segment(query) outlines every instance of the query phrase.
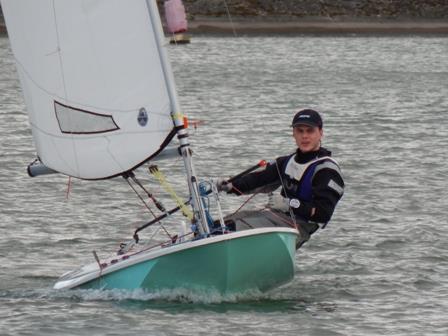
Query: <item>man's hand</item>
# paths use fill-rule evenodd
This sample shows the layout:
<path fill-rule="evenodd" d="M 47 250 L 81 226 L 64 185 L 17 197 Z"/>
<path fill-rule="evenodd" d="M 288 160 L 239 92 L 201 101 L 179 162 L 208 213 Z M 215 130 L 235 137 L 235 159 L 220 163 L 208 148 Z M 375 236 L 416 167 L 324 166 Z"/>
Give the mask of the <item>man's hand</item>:
<path fill-rule="evenodd" d="M 288 212 L 289 210 L 289 199 L 284 197 L 279 194 L 269 194 L 269 198 L 268 200 L 267 207 L 273 209 L 284 212 Z"/>
<path fill-rule="evenodd" d="M 226 192 L 230 192 L 233 188 L 233 187 L 232 183 L 223 178 L 218 178 L 215 183 L 217 188 L 218 192 L 224 191 Z"/>

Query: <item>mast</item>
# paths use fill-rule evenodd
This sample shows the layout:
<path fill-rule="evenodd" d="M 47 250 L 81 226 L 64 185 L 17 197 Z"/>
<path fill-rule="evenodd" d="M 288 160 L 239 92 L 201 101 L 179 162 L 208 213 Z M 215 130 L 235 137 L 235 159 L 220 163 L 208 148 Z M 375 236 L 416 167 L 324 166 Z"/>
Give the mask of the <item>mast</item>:
<path fill-rule="evenodd" d="M 164 48 L 164 36 L 161 22 L 156 0 L 146 0 L 154 32 L 156 36 L 157 45 L 170 99 L 171 107 L 171 113 L 174 124 L 177 130 L 177 135 L 180 145 L 180 151 L 184 162 L 190 194 L 192 199 L 192 205 L 195 216 L 200 224 L 198 227 L 201 234 L 210 232 L 202 202 L 200 198 L 198 183 L 192 159 L 187 129 L 184 126 L 183 114 L 181 112 L 180 105 L 178 101 L 177 93 L 174 82 L 174 78 L 168 58 Z"/>

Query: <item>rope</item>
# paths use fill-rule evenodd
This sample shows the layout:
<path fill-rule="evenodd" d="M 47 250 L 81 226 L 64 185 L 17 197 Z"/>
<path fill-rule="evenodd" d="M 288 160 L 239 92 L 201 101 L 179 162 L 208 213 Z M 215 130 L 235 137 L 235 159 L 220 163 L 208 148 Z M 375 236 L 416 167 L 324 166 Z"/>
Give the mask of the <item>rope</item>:
<path fill-rule="evenodd" d="M 130 182 L 127 176 L 125 176 L 125 179 L 129 185 L 133 190 L 138 197 L 142 202 L 146 208 L 147 208 L 154 218 L 156 218 L 156 215 L 145 201 Z M 136 182 L 136 179 L 137 178 L 133 177 L 134 182 L 135 182 L 148 194 L 157 206 L 158 202 L 153 198 L 151 194 L 144 189 L 140 182 Z M 172 238 L 172 236 L 167 230 L 161 222 L 160 226 L 164 231 L 171 240 Z"/>
<path fill-rule="evenodd" d="M 278 175 L 281 182 L 282 187 L 286 195 L 286 189 L 282 178 L 281 173 L 279 169 L 277 160 L 275 160 L 275 163 Z M 293 223 L 295 228 L 298 229 L 298 227 L 294 213 L 291 207 L 289 207 L 289 214 Z"/>
<path fill-rule="evenodd" d="M 244 201 L 242 205 L 234 212 L 233 212 L 231 216 L 235 215 L 237 213 L 248 203 L 250 203 L 248 202 L 254 198 L 252 197 L 254 197 L 259 193 L 255 193 L 251 195 L 248 199 Z M 239 189 L 233 186 L 233 190 L 234 189 L 241 195 L 243 194 Z"/>
<path fill-rule="evenodd" d="M 227 15 L 231 24 L 232 30 L 235 38 L 236 36 L 237 38 L 236 30 L 230 13 L 228 5 L 226 0 L 224 0 L 224 4 L 226 9 Z"/>
<path fill-rule="evenodd" d="M 125 179 L 126 181 L 135 193 L 142 202 L 146 208 L 152 214 L 155 219 L 156 217 L 156 215 L 155 214 L 143 198 L 137 191 L 134 187 L 130 182 L 128 178 L 126 176 Z"/>
<path fill-rule="evenodd" d="M 267 207 L 266 206 L 265 210 L 269 211 L 272 215 L 278 218 L 291 227 L 297 229 L 297 228 L 294 222 L 287 221 L 286 219 L 281 216 L 277 214 L 271 209 Z"/>
<path fill-rule="evenodd" d="M 157 166 L 150 166 L 149 169 L 150 173 L 156 178 L 157 178 L 161 185 L 163 186 L 167 193 L 169 193 L 181 210 L 184 216 L 188 218 L 189 220 L 193 220 L 194 215 L 192 211 L 187 207 L 185 205 L 182 199 L 180 199 L 172 188 L 167 181 L 165 177 L 162 172 L 161 173 Z"/>
<path fill-rule="evenodd" d="M 162 212 L 166 212 L 166 210 L 164 206 L 147 190 L 135 176 L 132 172 L 131 175 L 131 177 L 134 182 L 135 183 L 142 189 L 153 202 L 158 209 Z"/>
<path fill-rule="evenodd" d="M 72 182 L 71 180 L 71 176 L 69 176 L 67 184 L 66 196 L 66 200 L 68 200 L 71 189 Z"/>

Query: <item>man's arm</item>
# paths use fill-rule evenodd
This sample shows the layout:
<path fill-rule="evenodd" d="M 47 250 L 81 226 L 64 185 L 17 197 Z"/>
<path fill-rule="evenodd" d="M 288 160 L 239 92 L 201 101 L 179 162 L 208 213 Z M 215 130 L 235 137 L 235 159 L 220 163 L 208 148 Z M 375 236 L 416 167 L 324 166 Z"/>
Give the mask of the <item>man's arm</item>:
<path fill-rule="evenodd" d="M 248 174 L 239 178 L 232 182 L 233 188 L 230 192 L 238 195 L 254 193 L 255 192 L 268 192 L 277 189 L 280 185 L 279 169 L 277 169 L 277 164 L 280 168 L 284 158 L 279 158 L 273 163 L 267 165 L 265 169 L 261 171 Z"/>
<path fill-rule="evenodd" d="M 327 223 L 329 222 L 337 204 L 344 192 L 344 182 L 342 176 L 336 171 L 332 169 L 322 169 L 314 176 L 312 188 L 313 194 L 313 199 L 310 206 L 310 215 L 309 220 L 320 223 Z"/>

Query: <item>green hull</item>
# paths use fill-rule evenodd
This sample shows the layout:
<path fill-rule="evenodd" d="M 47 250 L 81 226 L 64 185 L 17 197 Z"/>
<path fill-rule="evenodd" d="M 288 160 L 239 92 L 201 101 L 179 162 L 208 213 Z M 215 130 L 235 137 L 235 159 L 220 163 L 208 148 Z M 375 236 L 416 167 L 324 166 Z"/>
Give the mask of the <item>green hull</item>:
<path fill-rule="evenodd" d="M 267 291 L 291 280 L 294 275 L 294 259 L 297 234 L 292 230 L 278 230 L 215 241 L 205 244 L 175 251 L 102 275 L 95 279 L 78 286 L 76 288 L 89 289 L 144 289 L 151 292 L 176 289 L 184 289 L 202 292 L 206 291 L 224 293 L 238 293 L 252 290 Z"/>

